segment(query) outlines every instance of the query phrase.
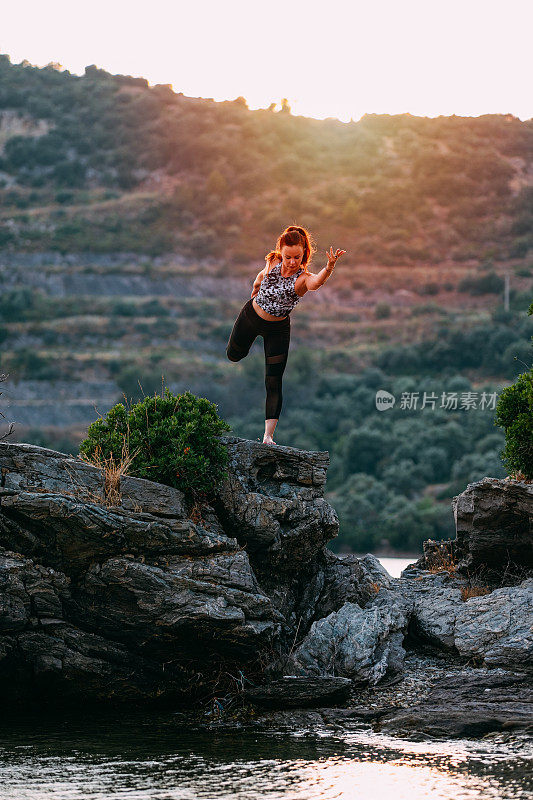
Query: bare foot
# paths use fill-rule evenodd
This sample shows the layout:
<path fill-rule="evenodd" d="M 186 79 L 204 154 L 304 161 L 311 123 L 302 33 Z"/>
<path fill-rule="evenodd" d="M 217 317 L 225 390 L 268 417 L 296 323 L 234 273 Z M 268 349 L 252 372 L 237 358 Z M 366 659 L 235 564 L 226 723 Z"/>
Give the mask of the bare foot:
<path fill-rule="evenodd" d="M 263 443 L 266 444 L 276 444 L 276 442 L 270 437 L 265 436 L 263 439 Z"/>

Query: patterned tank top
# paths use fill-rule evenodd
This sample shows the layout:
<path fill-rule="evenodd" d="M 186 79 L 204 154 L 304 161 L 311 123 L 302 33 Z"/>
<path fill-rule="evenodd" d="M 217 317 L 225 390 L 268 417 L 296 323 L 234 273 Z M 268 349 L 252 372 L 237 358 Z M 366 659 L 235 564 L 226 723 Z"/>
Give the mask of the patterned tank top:
<path fill-rule="evenodd" d="M 301 267 L 296 273 L 288 277 L 284 277 L 281 272 L 281 262 L 277 263 L 262 280 L 258 293 L 254 299 L 264 311 L 275 316 L 283 317 L 289 315 L 295 305 L 299 302 L 300 298 L 295 291 L 294 287 L 297 277 L 304 271 Z"/>

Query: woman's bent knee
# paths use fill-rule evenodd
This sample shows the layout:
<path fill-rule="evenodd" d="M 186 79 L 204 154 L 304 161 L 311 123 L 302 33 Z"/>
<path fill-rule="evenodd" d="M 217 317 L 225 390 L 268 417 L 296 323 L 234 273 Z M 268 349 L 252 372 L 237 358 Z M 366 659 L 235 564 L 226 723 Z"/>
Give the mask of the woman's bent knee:
<path fill-rule="evenodd" d="M 239 352 L 232 348 L 228 347 L 226 349 L 227 358 L 231 361 L 236 362 L 240 361 L 247 354 L 243 352 Z"/>

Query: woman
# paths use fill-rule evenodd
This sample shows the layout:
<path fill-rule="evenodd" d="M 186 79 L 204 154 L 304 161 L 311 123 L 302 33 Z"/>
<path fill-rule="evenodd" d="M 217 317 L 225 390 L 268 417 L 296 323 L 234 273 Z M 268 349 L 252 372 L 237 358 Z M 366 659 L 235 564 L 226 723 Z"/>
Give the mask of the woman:
<path fill-rule="evenodd" d="M 273 437 L 282 406 L 282 377 L 287 361 L 290 338 L 290 312 L 307 291 L 315 291 L 323 285 L 331 274 L 339 257 L 344 254 L 346 250 L 326 251 L 329 263 L 317 274 L 310 273 L 307 267 L 314 250 L 309 233 L 302 227 L 288 226 L 277 240 L 276 248 L 265 256 L 266 266 L 256 277 L 250 299 L 242 308 L 235 322 L 226 349 L 227 357 L 232 361 L 239 361 L 247 355 L 257 335 L 262 335 L 264 343 L 266 400 L 265 411 L 265 429 L 263 443 L 274 444 Z"/>

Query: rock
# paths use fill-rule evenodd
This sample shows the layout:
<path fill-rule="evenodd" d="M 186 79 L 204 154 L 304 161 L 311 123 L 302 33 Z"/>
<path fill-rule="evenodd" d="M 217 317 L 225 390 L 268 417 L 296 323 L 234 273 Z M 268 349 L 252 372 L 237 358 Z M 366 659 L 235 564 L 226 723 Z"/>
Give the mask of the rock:
<path fill-rule="evenodd" d="M 357 559 L 360 566 L 363 572 L 364 577 L 362 581 L 375 584 L 379 588 L 383 587 L 388 589 L 392 584 L 392 579 L 390 575 L 382 565 L 377 557 L 372 554 L 368 553 L 366 555 Z"/>
<path fill-rule="evenodd" d="M 533 485 L 517 481 L 509 481 L 486 477 L 480 481 L 470 484 L 464 492 L 453 499 L 452 503 L 456 524 L 456 546 L 459 571 L 479 574 L 484 574 L 484 579 L 494 584 L 507 583 L 533 576 L 525 573 L 533 571 Z"/>
<path fill-rule="evenodd" d="M 359 558 L 353 555 L 339 557 L 326 549 L 317 564 L 318 568 L 314 583 L 308 582 L 308 594 L 312 593 L 313 600 L 306 601 L 307 606 L 312 613 L 308 620 L 309 624 L 315 620 L 321 619 L 338 610 L 347 602 L 354 603 L 362 607 L 376 595 L 376 589 L 379 585 L 376 580 L 377 574 L 383 585 L 389 585 L 390 577 L 381 566 L 375 557 L 369 554 L 363 558 Z M 374 573 L 375 563 L 382 572 Z"/>
<path fill-rule="evenodd" d="M 227 445 L 230 457 L 230 475 L 217 493 L 216 509 L 225 526 L 238 541 L 247 548 L 256 569 L 260 572 L 262 562 L 267 561 L 268 569 L 274 568 L 291 573 L 308 564 L 338 532 L 339 525 L 336 513 L 323 497 L 323 491 L 329 459 L 328 452 L 308 452 L 289 447 L 264 445 L 235 437 L 222 437 Z"/>
<path fill-rule="evenodd" d="M 501 670 L 481 670 L 471 669 L 461 674 L 442 679 L 430 691 L 426 698 L 412 707 L 390 712 L 381 718 L 378 729 L 385 732 L 410 733 L 417 730 L 435 737 L 478 737 L 493 731 L 512 730 L 524 730 L 533 732 L 533 691 L 528 676 L 521 674 L 514 674 Z"/>
<path fill-rule="evenodd" d="M 393 674 L 401 669 L 404 655 L 402 644 L 408 622 L 407 609 L 400 598 L 391 596 L 376 599 L 367 604 L 364 609 L 353 603 L 345 603 L 339 611 L 332 613 L 325 618 L 314 622 L 308 634 L 298 647 L 291 659 L 295 672 L 300 675 L 337 675 L 375 684 L 387 674 Z"/>
<path fill-rule="evenodd" d="M 162 554 L 191 556 L 219 552 L 236 552 L 239 548 L 236 540 L 225 536 L 220 525 L 211 529 L 195 523 L 188 517 L 171 518 L 126 511 L 120 506 L 110 508 L 94 502 L 81 502 L 72 496 L 46 492 L 20 492 L 0 488 L 0 541 L 3 546 L 22 552 L 68 574 L 74 575 L 87 569 L 93 561 L 124 553 L 130 553 L 136 556 L 154 557 Z"/>
<path fill-rule="evenodd" d="M 309 677 L 285 676 L 281 679 L 264 686 L 253 687 L 246 690 L 245 695 L 253 704 L 274 708 L 299 708 L 346 702 L 353 684 L 350 679 L 339 677 Z"/>
<path fill-rule="evenodd" d="M 451 501 L 456 525 L 456 539 L 439 542 L 430 540 L 424 543 L 424 556 L 414 564 L 414 568 L 454 571 L 473 580 L 486 583 L 490 588 L 497 588 L 503 585 L 516 585 L 526 579 L 533 576 L 533 484 L 507 479 L 486 478 L 468 485 L 467 489 Z"/>
<path fill-rule="evenodd" d="M 323 496 L 329 457 L 328 452 L 308 452 L 289 447 L 264 445 L 237 437 L 221 437 L 227 446 L 230 458 L 229 478 L 219 488 L 214 508 L 226 531 L 236 538 L 240 546 L 245 547 L 253 569 L 261 586 L 285 621 L 283 636 L 286 647 L 291 645 L 297 630 L 300 635 L 306 631 L 319 611 L 316 607 L 329 601 L 320 599 L 336 558 L 324 545 L 338 534 L 338 516 Z"/>
<path fill-rule="evenodd" d="M 74 458 L 67 454 L 26 443 L 12 444 L 2 442 L 0 449 L 0 471 L 2 475 L 2 487 L 6 489 L 35 491 L 61 494 L 90 502 L 103 502 L 104 482 L 102 471 L 79 458 Z M 130 476 L 122 476 L 120 483 L 121 499 L 120 506 L 125 510 L 138 510 L 157 515 L 172 517 L 182 517 L 185 513 L 184 496 L 182 492 L 171 487 L 144 479 Z"/>
<path fill-rule="evenodd" d="M 425 570 L 442 571 L 446 571 L 451 569 L 455 572 L 457 561 L 457 544 L 456 540 L 441 540 L 437 541 L 431 540 L 427 540 L 423 542 L 423 557 L 412 564 L 407 566 L 405 571 L 412 569 L 420 568 Z"/>
<path fill-rule="evenodd" d="M 517 587 L 503 587 L 483 596 L 469 598 L 458 610 L 454 628 L 454 642 L 460 654 L 467 656 L 480 656 L 487 665 L 533 671 L 533 579 L 529 579 Z"/>
<path fill-rule="evenodd" d="M 401 579 L 393 579 L 372 555 L 336 557 L 325 546 L 338 532 L 338 518 L 323 496 L 329 455 L 222 436 L 230 454 L 229 474 L 199 518 L 189 518 L 184 495 L 178 490 L 138 478 L 122 477 L 114 506 L 105 498 L 102 471 L 67 454 L 27 444 L 0 444 L 0 698 L 3 703 L 169 700 L 189 702 L 195 697 L 234 691 L 238 671 L 259 691 L 255 700 L 286 705 L 337 702 L 352 680 L 369 690 L 401 676 L 408 646 L 434 645 L 451 657 L 525 672 L 532 659 L 531 615 L 533 576 L 518 579 L 528 565 L 531 488 L 488 479 L 471 485 L 457 500 L 458 535 L 454 543 L 426 543 L 424 559 L 403 571 Z M 491 580 L 508 581 L 508 587 L 486 582 L 492 593 L 462 601 L 462 591 L 484 570 Z M 373 719 L 372 704 L 346 715 L 346 719 Z M 505 540 L 505 554 L 514 560 L 501 567 Z"/>
<path fill-rule="evenodd" d="M 519 586 L 503 587 L 479 596 L 473 596 L 463 601 L 461 590 L 469 586 L 465 578 L 444 572 L 435 574 L 412 569 L 403 572 L 396 589 L 404 598 L 412 601 L 409 629 L 409 636 L 412 641 L 421 640 L 448 649 L 453 649 L 463 656 L 476 658 L 485 665 L 533 670 L 533 579 L 526 580 Z"/>
<path fill-rule="evenodd" d="M 410 638 L 415 641 L 419 639 L 444 648 L 455 648 L 455 618 L 463 604 L 461 588 L 467 585 L 467 579 L 454 577 L 445 571 L 433 573 L 412 567 L 403 571 L 401 578 L 394 582 L 396 592 L 411 602 L 409 629 Z"/>
<path fill-rule="evenodd" d="M 11 633 L 42 624 L 47 620 L 61 620 L 63 616 L 63 603 L 70 595 L 68 578 L 52 569 L 33 564 L 32 560 L 13 552 L 0 551 L 0 633 Z"/>
<path fill-rule="evenodd" d="M 170 661 L 165 670 L 151 657 L 143 657 L 104 637 L 81 630 L 67 622 L 65 610 L 71 598 L 69 578 L 53 569 L 38 565 L 17 553 L 3 551 L 0 555 L 0 694 L 3 705 L 27 705 L 47 698 L 54 703 L 88 699 L 146 700 L 168 695 L 182 700 L 193 676 L 182 666 Z"/>
<path fill-rule="evenodd" d="M 188 699 L 216 684 L 220 687 L 220 676 L 242 668 L 256 680 L 267 661 L 273 657 L 273 644 L 299 620 L 302 633 L 313 617 L 317 600 L 324 588 L 324 576 L 336 560 L 323 546 L 339 529 L 335 513 L 322 497 L 329 454 L 270 447 L 228 436 L 231 461 L 229 477 L 213 507 L 204 506 L 201 521 L 188 518 L 182 492 L 139 478 L 122 477 L 116 505 L 104 503 L 102 471 L 66 454 L 31 445 L 0 443 L 0 635 L 1 670 L 5 702 L 31 702 L 37 698 L 117 700 L 179 698 Z M 233 505 L 227 495 L 232 486 L 236 493 Z M 275 605 L 289 610 L 286 618 Z M 251 509 L 259 516 L 248 518 Z"/>

